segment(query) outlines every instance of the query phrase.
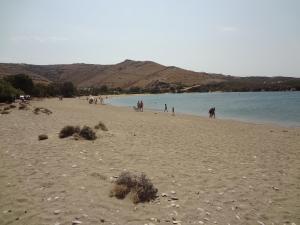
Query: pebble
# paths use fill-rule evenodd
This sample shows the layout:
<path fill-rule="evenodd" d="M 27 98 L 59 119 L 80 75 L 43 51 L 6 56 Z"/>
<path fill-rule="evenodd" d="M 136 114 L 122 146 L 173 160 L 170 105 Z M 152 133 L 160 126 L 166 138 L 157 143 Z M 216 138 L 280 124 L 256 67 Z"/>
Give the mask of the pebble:
<path fill-rule="evenodd" d="M 262 222 L 260 221 L 256 221 L 258 222 L 258 224 L 262 225 L 266 225 Z"/>
<path fill-rule="evenodd" d="M 73 222 L 72 220 L 72 225 L 81 224 L 82 224 L 82 222 L 78 220 L 74 220 Z"/>
<path fill-rule="evenodd" d="M 178 198 L 176 197 L 171 197 L 171 200 L 178 200 Z"/>
<path fill-rule="evenodd" d="M 204 224 L 204 222 L 202 221 L 198 221 L 199 224 Z"/>
<path fill-rule="evenodd" d="M 61 210 L 56 210 L 55 209 L 54 214 L 58 215 L 57 214 L 61 213 Z"/>
<path fill-rule="evenodd" d="M 239 215 L 236 215 L 236 217 L 239 221 L 240 219 Z"/>
<path fill-rule="evenodd" d="M 277 191 L 279 190 L 279 188 L 274 186 L 272 188 Z"/>
<path fill-rule="evenodd" d="M 166 193 L 162 193 L 161 196 L 163 197 L 167 197 L 168 195 Z"/>
<path fill-rule="evenodd" d="M 75 164 L 71 166 L 73 167 L 71 168 L 76 168 L 78 166 Z"/>
<path fill-rule="evenodd" d="M 219 211 L 222 210 L 222 207 L 217 207 L 218 212 Z"/>
<path fill-rule="evenodd" d="M 171 194 L 175 194 L 177 193 L 173 190 L 172 189 Z"/>
<path fill-rule="evenodd" d="M 175 220 L 174 219 L 173 224 L 180 224 L 182 222 L 180 221 Z"/>

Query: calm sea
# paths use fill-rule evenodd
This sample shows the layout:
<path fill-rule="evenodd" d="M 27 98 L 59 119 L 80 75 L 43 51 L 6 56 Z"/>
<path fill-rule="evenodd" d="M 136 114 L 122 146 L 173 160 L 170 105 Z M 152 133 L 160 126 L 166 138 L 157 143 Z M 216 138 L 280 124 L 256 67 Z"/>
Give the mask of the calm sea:
<path fill-rule="evenodd" d="M 111 105 L 124 106 L 135 106 L 138 100 L 143 100 L 145 109 L 163 111 L 164 107 L 164 104 L 167 104 L 169 112 L 174 105 L 176 112 L 195 115 L 208 116 L 208 111 L 210 107 L 216 107 L 216 117 L 224 119 L 230 119 L 260 123 L 274 123 L 287 126 L 300 127 L 300 92 L 233 92 L 231 93 L 193 93 L 171 94 L 158 94 L 139 96 L 117 97 L 110 100 Z"/>

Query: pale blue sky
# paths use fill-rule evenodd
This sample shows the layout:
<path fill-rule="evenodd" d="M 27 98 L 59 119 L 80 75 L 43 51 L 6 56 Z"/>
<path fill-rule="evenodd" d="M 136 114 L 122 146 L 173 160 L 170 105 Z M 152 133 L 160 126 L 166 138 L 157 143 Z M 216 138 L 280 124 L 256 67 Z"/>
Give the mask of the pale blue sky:
<path fill-rule="evenodd" d="M 166 65 L 173 65 L 192 70 L 246 76 L 246 75 L 269 76 L 283 75 L 300 77 L 300 0 L 128 0 L 0 0 L 0 62 L 43 64 L 83 63 L 112 64 L 128 59 L 139 60 L 151 60 Z"/>

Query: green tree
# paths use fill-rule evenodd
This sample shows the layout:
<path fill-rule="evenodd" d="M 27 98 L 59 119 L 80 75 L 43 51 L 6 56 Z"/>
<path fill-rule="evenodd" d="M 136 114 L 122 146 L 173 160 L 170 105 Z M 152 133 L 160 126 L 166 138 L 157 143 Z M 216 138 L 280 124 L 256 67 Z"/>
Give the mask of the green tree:
<path fill-rule="evenodd" d="M 32 79 L 28 76 L 24 74 L 18 74 L 16 75 L 7 76 L 3 79 L 5 80 L 11 84 L 15 89 L 19 89 L 23 91 L 26 94 L 31 94 L 33 93 L 34 85 Z"/>
<path fill-rule="evenodd" d="M 75 96 L 77 91 L 75 87 L 72 82 L 64 82 L 62 85 L 61 90 L 61 94 L 65 97 L 71 97 Z"/>
<path fill-rule="evenodd" d="M 0 79 L 0 102 L 11 102 L 19 95 L 24 93 L 20 90 L 15 89 L 10 83 L 4 80 Z"/>

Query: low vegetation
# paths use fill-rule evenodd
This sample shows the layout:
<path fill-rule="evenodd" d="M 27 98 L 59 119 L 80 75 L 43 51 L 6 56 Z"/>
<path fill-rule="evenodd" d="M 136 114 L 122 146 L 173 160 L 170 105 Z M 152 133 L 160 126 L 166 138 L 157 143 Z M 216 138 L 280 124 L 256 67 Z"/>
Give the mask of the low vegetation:
<path fill-rule="evenodd" d="M 68 125 L 69 126 L 66 126 L 60 131 L 59 136 L 60 138 L 64 138 L 74 135 L 76 133 L 78 134 L 80 131 L 80 127 L 76 126 L 72 126 Z"/>
<path fill-rule="evenodd" d="M 41 107 L 37 107 L 32 111 L 37 115 L 41 113 L 47 114 L 48 115 L 52 114 L 52 111 L 46 108 Z"/>
<path fill-rule="evenodd" d="M 101 129 L 103 131 L 108 131 L 108 129 L 104 123 L 100 121 L 94 128 L 97 129 Z"/>
<path fill-rule="evenodd" d="M 134 204 L 135 203 L 136 204 L 142 202 L 147 202 L 152 200 L 156 198 L 157 190 L 152 183 L 146 176 L 145 174 L 142 174 L 138 176 L 132 174 L 128 172 L 123 172 L 118 178 L 115 182 L 114 186 L 111 191 L 110 194 L 111 197 L 115 197 L 119 199 L 123 199 L 130 193 L 131 198 Z"/>
<path fill-rule="evenodd" d="M 90 140 L 94 140 L 97 138 L 96 134 L 93 130 L 93 129 L 87 126 L 84 126 L 81 130 L 79 126 L 73 126 L 67 125 L 69 126 L 66 126 L 60 131 L 59 136 L 60 138 L 64 138 L 68 137 L 73 136 L 75 140 L 83 139 Z"/>
<path fill-rule="evenodd" d="M 85 126 L 80 130 L 79 134 L 81 137 L 87 140 L 95 140 L 97 138 L 95 133 L 90 127 L 86 126 Z"/>

